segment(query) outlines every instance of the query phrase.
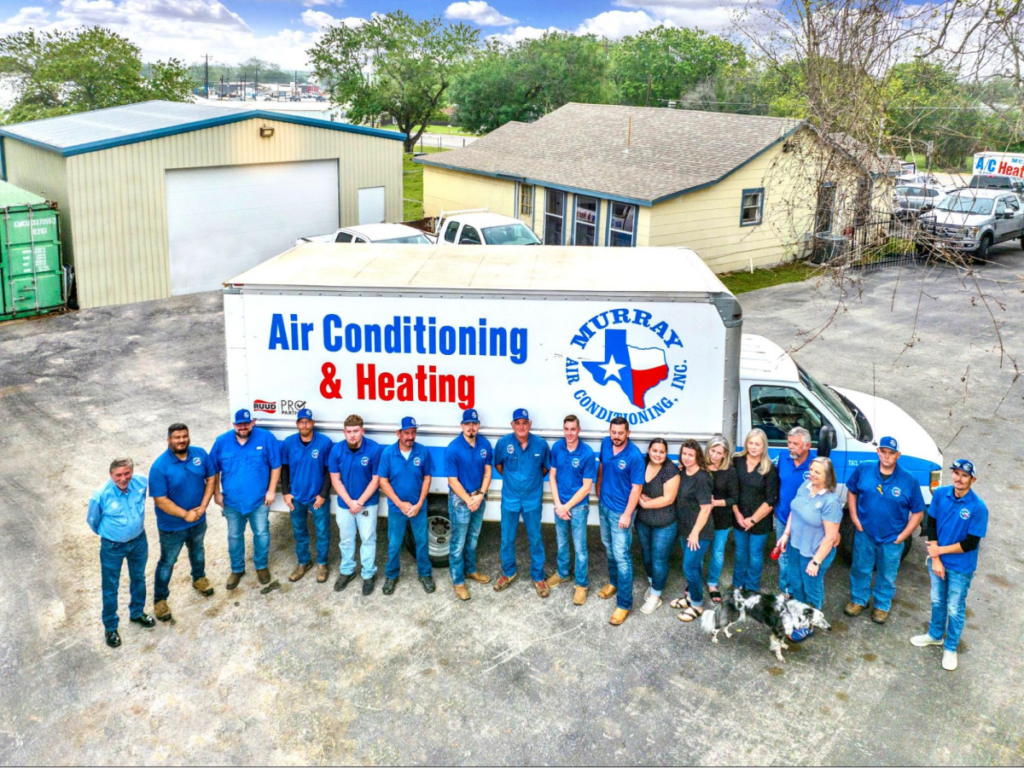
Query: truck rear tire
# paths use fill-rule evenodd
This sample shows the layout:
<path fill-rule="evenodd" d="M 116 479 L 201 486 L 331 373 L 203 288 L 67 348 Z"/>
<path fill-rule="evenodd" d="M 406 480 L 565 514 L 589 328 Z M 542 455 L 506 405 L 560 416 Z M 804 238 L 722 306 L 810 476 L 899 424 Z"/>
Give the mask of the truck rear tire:
<path fill-rule="evenodd" d="M 432 567 L 441 569 L 449 567 L 450 530 L 451 529 L 447 506 L 448 499 L 446 495 L 433 494 L 428 496 L 426 504 L 428 545 Z M 411 527 L 407 527 L 404 540 L 405 545 L 409 553 L 415 558 L 415 539 L 412 532 Z"/>

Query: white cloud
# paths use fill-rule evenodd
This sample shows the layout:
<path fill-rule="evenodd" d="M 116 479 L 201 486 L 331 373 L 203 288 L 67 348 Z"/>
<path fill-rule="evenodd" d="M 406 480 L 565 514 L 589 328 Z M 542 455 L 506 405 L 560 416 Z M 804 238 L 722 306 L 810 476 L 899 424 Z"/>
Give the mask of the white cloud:
<path fill-rule="evenodd" d="M 33 26 L 31 27 L 36 27 L 49 23 L 49 13 L 44 8 L 36 6 L 30 6 L 19 9 L 18 13 L 6 20 L 1 26 L 8 26 L 16 28 Z"/>
<path fill-rule="evenodd" d="M 508 26 L 514 24 L 518 20 L 504 15 L 483 0 L 469 0 L 451 3 L 445 11 L 444 16 L 449 19 L 472 22 L 480 26 Z"/>
<path fill-rule="evenodd" d="M 666 22 L 656 19 L 643 10 L 629 11 L 614 10 L 604 12 L 581 23 L 575 32 L 579 34 L 593 34 L 601 38 L 618 39 L 628 35 L 633 35 L 661 25 Z M 668 26 L 673 25 L 668 21 Z"/>
<path fill-rule="evenodd" d="M 302 5 L 307 8 L 322 7 L 334 5 L 338 6 L 343 5 L 344 0 L 302 0 Z"/>
<path fill-rule="evenodd" d="M 613 0 L 616 7 L 636 9 L 656 22 L 671 26 L 696 28 L 715 33 L 725 32 L 734 22 L 737 14 L 745 4 L 747 0 Z M 774 6 L 778 0 L 764 0 L 763 5 L 767 7 Z M 643 27 L 634 31 L 643 31 Z"/>
<path fill-rule="evenodd" d="M 565 31 L 555 27 L 541 28 L 529 26 L 518 26 L 506 33 L 499 33 L 487 36 L 487 40 L 493 40 L 509 46 L 515 45 L 525 40 L 533 39 L 537 39 L 549 32 L 560 32 Z"/>

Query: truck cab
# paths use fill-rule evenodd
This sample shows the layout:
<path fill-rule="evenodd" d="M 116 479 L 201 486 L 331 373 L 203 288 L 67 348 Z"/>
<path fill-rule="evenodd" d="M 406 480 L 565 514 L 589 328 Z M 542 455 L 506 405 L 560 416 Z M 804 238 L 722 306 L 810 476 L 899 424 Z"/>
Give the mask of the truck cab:
<path fill-rule="evenodd" d="M 540 240 L 524 223 L 517 219 L 499 214 L 491 213 L 485 209 L 481 211 L 442 213 L 436 229 L 437 244 L 442 245 L 540 245 Z"/>
<path fill-rule="evenodd" d="M 1016 194 L 1007 190 L 967 188 L 959 190 L 942 199 L 934 209 L 923 214 L 920 219 L 921 231 L 931 237 L 931 245 L 969 253 L 978 260 L 987 260 L 989 249 L 995 244 L 1020 238 L 1024 246 L 1024 206 Z"/>

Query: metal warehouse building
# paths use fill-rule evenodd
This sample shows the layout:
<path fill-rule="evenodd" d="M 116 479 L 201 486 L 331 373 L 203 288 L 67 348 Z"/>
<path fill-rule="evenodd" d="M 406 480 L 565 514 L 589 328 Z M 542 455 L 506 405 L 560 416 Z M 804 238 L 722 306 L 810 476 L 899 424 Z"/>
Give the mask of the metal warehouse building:
<path fill-rule="evenodd" d="M 57 203 L 62 214 L 64 256 L 75 268 L 79 305 L 84 308 L 149 300 L 221 287 L 221 282 L 289 248 L 297 237 L 329 232 L 341 226 L 402 218 L 402 135 L 395 133 L 289 114 L 155 101 L 8 126 L 0 130 L 0 164 L 4 179 Z"/>

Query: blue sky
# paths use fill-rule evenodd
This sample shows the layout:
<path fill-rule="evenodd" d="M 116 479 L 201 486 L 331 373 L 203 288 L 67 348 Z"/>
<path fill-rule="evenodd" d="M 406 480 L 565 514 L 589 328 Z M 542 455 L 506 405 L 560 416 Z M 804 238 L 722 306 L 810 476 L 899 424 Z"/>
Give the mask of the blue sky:
<path fill-rule="evenodd" d="M 549 28 L 578 32 L 590 32 L 613 39 L 661 24 L 696 26 L 715 32 L 727 31 L 731 12 L 741 0 L 574 0 L 418 0 L 414 3 L 373 0 L 0 0 L 0 35 L 27 29 L 69 28 L 85 24 L 103 24 L 128 37 L 141 47 L 147 60 L 175 57 L 191 62 L 209 53 L 212 59 L 232 64 L 254 55 L 287 68 L 305 68 L 305 53 L 327 25 L 360 23 L 374 14 L 400 9 L 417 17 L 437 16 L 461 20 L 480 29 L 483 36 L 509 41 L 538 36 Z"/>

